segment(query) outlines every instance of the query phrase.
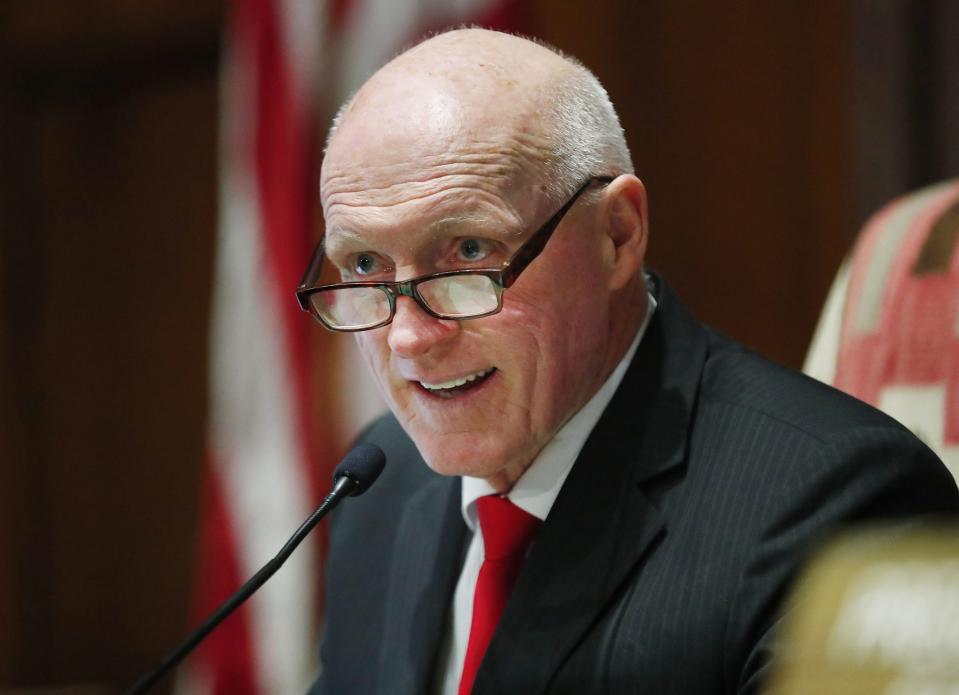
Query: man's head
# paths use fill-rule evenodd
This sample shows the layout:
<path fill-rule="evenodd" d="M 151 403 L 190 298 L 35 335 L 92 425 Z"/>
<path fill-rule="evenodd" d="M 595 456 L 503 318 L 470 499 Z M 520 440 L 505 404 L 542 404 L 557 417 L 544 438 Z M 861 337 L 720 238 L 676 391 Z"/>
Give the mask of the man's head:
<path fill-rule="evenodd" d="M 646 295 L 641 273 L 647 230 L 645 193 L 632 168 L 622 132 L 608 98 L 595 78 L 581 66 L 534 42 L 495 32 L 472 29 L 441 34 L 402 54 L 377 72 L 339 113 L 323 164 L 320 186 L 326 222 L 326 262 L 338 265 L 344 280 L 404 280 L 439 271 L 498 267 L 591 176 L 615 176 L 613 183 L 587 191 L 566 214 L 545 249 L 504 295 L 502 312 L 466 322 L 433 318 L 407 296 L 398 298 L 392 324 L 356 334 L 358 343 L 390 406 L 431 467 L 441 473 L 480 476 L 507 490 L 557 431 L 595 393 L 623 355 L 646 311 Z"/>

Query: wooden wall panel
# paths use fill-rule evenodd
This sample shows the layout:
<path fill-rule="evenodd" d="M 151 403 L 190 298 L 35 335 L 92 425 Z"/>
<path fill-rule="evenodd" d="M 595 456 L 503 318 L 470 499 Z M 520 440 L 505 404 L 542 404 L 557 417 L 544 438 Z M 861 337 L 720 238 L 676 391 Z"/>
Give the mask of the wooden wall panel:
<path fill-rule="evenodd" d="M 650 265 L 661 271 L 700 317 L 770 357 L 793 366 L 800 365 L 830 281 L 855 231 L 850 228 L 848 114 L 845 91 L 848 70 L 844 39 L 848 29 L 841 3 L 800 3 L 610 2 L 591 5 L 587 13 L 581 3 L 539 1 L 539 16 L 543 37 L 584 60 L 601 77 L 620 113 L 640 176 L 648 187 L 651 212 Z"/>
<path fill-rule="evenodd" d="M 2 331 L 4 335 L 4 476 L 15 490 L 4 513 L 3 536 L 17 562 L 4 562 L 5 649 L 0 656 L 0 685 L 102 684 L 112 688 L 125 685 L 183 635 L 186 625 L 200 465 L 204 451 L 207 330 L 216 199 L 215 168 L 217 73 L 220 9 L 215 3 L 127 3 L 118 1 L 82 4 L 40 2 L 8 5 L 4 23 L 3 150 Z"/>

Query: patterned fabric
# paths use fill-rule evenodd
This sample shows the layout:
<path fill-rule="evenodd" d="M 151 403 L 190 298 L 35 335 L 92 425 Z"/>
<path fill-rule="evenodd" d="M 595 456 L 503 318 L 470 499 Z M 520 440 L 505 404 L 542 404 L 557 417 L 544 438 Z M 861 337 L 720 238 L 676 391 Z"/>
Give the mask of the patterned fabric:
<path fill-rule="evenodd" d="M 808 373 L 884 410 L 910 428 L 943 459 L 955 477 L 959 478 L 959 251 L 959 180 L 951 180 L 891 201 L 866 224 L 849 260 L 834 284 L 805 366 Z"/>

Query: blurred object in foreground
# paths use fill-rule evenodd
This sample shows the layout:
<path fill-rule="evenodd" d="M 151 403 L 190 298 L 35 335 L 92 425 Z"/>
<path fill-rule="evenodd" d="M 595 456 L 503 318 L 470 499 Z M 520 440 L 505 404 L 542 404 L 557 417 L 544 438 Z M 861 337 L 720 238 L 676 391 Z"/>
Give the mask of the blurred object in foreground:
<path fill-rule="evenodd" d="M 904 424 L 940 456 L 955 477 L 959 478 L 959 252 L 959 179 L 934 185 L 894 200 L 873 216 L 862 230 L 850 258 L 837 275 L 812 342 L 803 371 L 881 409 Z"/>
<path fill-rule="evenodd" d="M 767 695 L 875 695 L 953 695 L 959 692 L 959 525 L 892 527 L 847 533 L 829 546 L 817 557 L 795 588 L 784 624 L 782 639 Z"/>

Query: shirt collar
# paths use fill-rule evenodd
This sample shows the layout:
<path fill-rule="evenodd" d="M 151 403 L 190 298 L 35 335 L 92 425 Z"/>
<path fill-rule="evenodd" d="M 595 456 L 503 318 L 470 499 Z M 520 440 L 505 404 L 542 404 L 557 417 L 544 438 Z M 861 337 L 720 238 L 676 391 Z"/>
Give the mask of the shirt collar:
<path fill-rule="evenodd" d="M 656 300 L 648 293 L 648 309 L 641 325 L 627 352 L 599 390 L 559 431 L 547 444 L 507 494 L 509 500 L 528 513 L 541 520 L 545 520 L 582 448 L 622 380 L 634 356 L 656 307 Z M 495 489 L 484 479 L 464 476 L 462 480 L 461 507 L 464 519 L 470 530 L 475 532 L 477 515 L 475 502 L 479 497 L 496 493 Z"/>

